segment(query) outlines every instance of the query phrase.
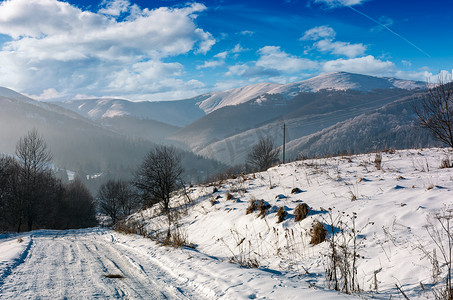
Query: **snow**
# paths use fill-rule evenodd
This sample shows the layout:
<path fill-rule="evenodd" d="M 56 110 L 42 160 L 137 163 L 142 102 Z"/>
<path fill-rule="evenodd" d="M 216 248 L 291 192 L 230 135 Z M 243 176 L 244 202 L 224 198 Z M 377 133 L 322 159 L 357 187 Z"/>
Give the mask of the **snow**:
<path fill-rule="evenodd" d="M 207 114 L 222 107 L 241 104 L 247 102 L 268 92 L 281 85 L 272 83 L 261 83 L 253 85 L 232 89 L 226 91 L 218 92 L 207 94 L 208 98 L 196 104 Z"/>
<path fill-rule="evenodd" d="M 20 258 L 25 249 L 16 245 L 24 245 L 28 242 L 19 243 L 15 240 L 0 241 L 0 252 L 4 261 L 18 261 L 7 270 L 3 263 L 0 270 L 8 272 L 0 278 L 0 299 L 36 298 L 71 299 L 79 298 L 88 299 L 96 298 L 109 299 L 251 299 L 260 298 L 275 299 L 281 297 L 288 299 L 300 299 L 301 292 L 311 299 L 354 299 L 328 290 L 304 288 L 297 278 L 286 278 L 277 272 L 255 269 L 244 269 L 233 264 L 215 259 L 192 249 L 177 249 L 161 247 L 151 240 L 139 236 L 119 234 L 108 229 L 96 228 L 92 229 L 59 231 L 43 230 L 28 233 L 29 254 Z M 124 276 L 122 278 L 105 278 L 108 274 Z"/>
<path fill-rule="evenodd" d="M 427 217 L 452 204 L 453 169 L 439 168 L 443 159 L 452 157 L 452 153 L 445 149 L 414 149 L 382 153 L 382 169 L 376 170 L 375 153 L 298 161 L 274 167 L 264 172 L 246 175 L 208 185 L 197 185 L 187 189 L 191 202 L 181 195 L 175 193 L 173 203 L 187 203 L 179 209 L 178 229 L 192 247 L 175 248 L 162 246 L 157 242 L 136 234 L 126 235 L 103 228 L 63 231 L 43 230 L 0 238 L 0 299 L 32 298 L 114 298 L 229 299 L 403 299 L 395 284 L 399 285 L 410 299 L 433 299 L 432 265 L 421 249 L 432 252 L 435 247 L 426 230 Z M 327 227 L 329 207 L 335 217 L 340 214 L 345 223 L 350 223 L 350 216 L 357 213 L 356 228 L 360 229 L 359 242 L 364 246 L 359 250 L 358 269 L 358 282 L 362 290 L 360 294 L 346 295 L 328 289 L 325 277 L 327 242 L 311 246 L 309 232 L 314 221 L 319 220 Z M 151 236 L 167 230 L 165 217 L 155 216 L 156 207 L 133 214 L 128 222 L 142 223 Z M 257 212 L 245 214 L 251 199 L 262 200 L 272 206 L 262 219 Z M 309 216 L 300 222 L 294 222 L 294 207 L 305 202 L 311 209 Z M 280 206 L 289 214 L 283 222 L 277 223 L 276 213 Z M 245 265 L 256 262 L 259 268 L 245 268 L 229 261 L 241 262 Z M 125 278 L 119 279 L 104 278 L 104 274 L 121 274 Z M 290 193 L 294 188 L 300 188 L 300 193 Z M 446 270 L 440 260 L 441 270 Z"/>
<path fill-rule="evenodd" d="M 195 244 L 197 251 L 223 261 L 232 260 L 258 263 L 261 269 L 272 270 L 287 278 L 296 278 L 300 285 L 325 289 L 327 285 L 325 278 L 326 256 L 329 245 L 325 242 L 315 246 L 310 245 L 310 228 L 316 219 L 327 225 L 328 211 L 330 207 L 334 216 L 343 215 L 343 222 L 350 223 L 349 215 L 357 214 L 357 228 L 364 228 L 359 239 L 363 246 L 359 253 L 363 258 L 358 261 L 359 285 L 363 291 L 362 295 L 382 299 L 397 298 L 401 296 L 395 285 L 399 284 L 411 299 L 421 299 L 432 298 L 432 266 L 421 249 L 432 251 L 434 246 L 426 231 L 427 217 L 436 213 L 446 205 L 452 205 L 453 169 L 439 169 L 442 160 L 452 155 L 446 149 L 433 149 L 419 150 L 415 149 L 382 154 L 382 169 L 377 171 L 374 165 L 375 153 L 346 157 L 340 157 L 301 161 L 275 167 L 267 171 L 220 182 L 211 186 L 195 186 L 188 191 L 192 200 L 187 215 L 182 217 L 178 228 L 185 233 L 189 242 Z M 163 220 L 153 216 L 153 209 L 136 215 L 131 219 L 145 223 L 149 232 L 164 231 L 162 227 Z M 272 206 L 264 218 L 259 217 L 257 212 L 245 214 L 251 199 L 262 200 Z M 311 214 L 299 223 L 294 221 L 294 208 L 300 203 L 307 203 L 311 208 Z M 278 224 L 276 214 L 279 207 L 284 207 L 289 216 L 284 222 Z M 291 195 L 291 190 L 297 187 L 304 192 Z M 229 192 L 234 198 L 227 200 Z M 219 190 L 213 194 L 214 187 Z M 354 194 L 357 200 L 352 201 Z"/>
<path fill-rule="evenodd" d="M 302 92 L 317 92 L 321 90 L 333 90 L 344 91 L 349 89 L 359 91 L 371 91 L 377 89 L 397 88 L 410 90 L 419 88 L 423 88 L 427 85 L 422 82 L 383 77 L 378 77 L 342 72 L 333 72 L 320 75 L 300 82 L 283 85 L 268 92 L 270 94 L 282 94 L 285 98 L 290 98 L 295 96 Z"/>

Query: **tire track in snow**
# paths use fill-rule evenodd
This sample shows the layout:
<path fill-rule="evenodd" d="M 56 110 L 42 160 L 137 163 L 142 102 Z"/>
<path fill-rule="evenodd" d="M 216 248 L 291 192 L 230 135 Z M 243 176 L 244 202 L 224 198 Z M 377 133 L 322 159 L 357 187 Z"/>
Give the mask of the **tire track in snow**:
<path fill-rule="evenodd" d="M 200 296 L 180 283 L 174 278 L 156 265 L 145 255 L 133 249 L 127 249 L 118 244 L 107 241 L 104 234 L 99 235 L 99 230 L 86 231 L 53 232 L 44 234 L 36 234 L 19 261 L 23 262 L 15 267 L 5 279 L 4 285 L 0 285 L 0 299 L 21 299 L 25 298 L 34 299 L 106 299 L 200 299 Z M 121 279 L 113 279 L 104 277 L 105 274 L 120 274 L 125 277 Z"/>

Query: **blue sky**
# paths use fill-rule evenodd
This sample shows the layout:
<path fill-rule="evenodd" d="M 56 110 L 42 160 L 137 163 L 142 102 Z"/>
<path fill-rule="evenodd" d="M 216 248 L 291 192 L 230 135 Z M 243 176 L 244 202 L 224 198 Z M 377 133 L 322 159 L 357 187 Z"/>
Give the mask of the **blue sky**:
<path fill-rule="evenodd" d="M 453 59 L 453 36 L 451 31 L 453 4 L 448 0 L 416 1 L 361 0 L 287 0 L 255 1 L 218 0 L 187 2 L 168 0 L 82 0 L 78 1 L 34 0 L 0 0 L 0 84 L 39 99 L 63 99 L 97 97 L 119 97 L 134 100 L 165 100 L 189 98 L 210 91 L 227 89 L 262 82 L 286 83 L 299 81 L 327 72 L 342 71 L 426 81 L 429 76 L 434 76 L 443 70 L 451 72 Z"/>

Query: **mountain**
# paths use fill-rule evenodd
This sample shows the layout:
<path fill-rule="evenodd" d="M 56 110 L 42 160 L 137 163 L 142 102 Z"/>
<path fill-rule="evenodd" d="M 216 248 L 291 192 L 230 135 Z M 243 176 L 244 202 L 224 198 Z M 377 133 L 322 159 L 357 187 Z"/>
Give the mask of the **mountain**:
<path fill-rule="evenodd" d="M 270 91 L 269 94 L 281 94 L 287 97 L 292 97 L 296 96 L 302 92 L 317 92 L 323 90 L 332 90 L 341 91 L 352 90 L 364 92 L 370 92 L 374 90 L 393 89 L 397 89 L 412 90 L 426 88 L 426 83 L 419 81 L 402 80 L 394 78 L 370 76 L 366 75 L 343 72 L 333 72 L 331 73 L 324 74 L 296 83 L 292 83 L 280 86 Z"/>
<path fill-rule="evenodd" d="M 6 88 L 0 88 L 0 153 L 14 154 L 15 146 L 20 138 L 32 129 L 37 129 L 44 139 L 53 155 L 53 162 L 56 168 L 71 170 L 83 177 L 96 174 L 99 179 L 91 180 L 90 190 L 95 193 L 99 184 L 110 178 L 119 178 L 128 179 L 132 177 L 136 168 L 142 161 L 146 153 L 156 145 L 153 140 L 146 138 L 147 131 L 124 117 L 109 119 L 110 123 L 103 124 L 95 122 L 54 104 L 36 101 Z M 205 180 L 206 172 L 213 173 L 222 170 L 225 166 L 215 161 L 203 158 L 187 151 L 179 150 L 183 157 L 183 164 L 187 181 Z M 154 121 L 150 121 L 149 126 L 158 126 L 167 130 L 164 135 L 174 132 L 177 128 L 164 124 L 160 124 Z M 129 133 L 135 132 L 136 136 Z M 135 126 L 131 128 L 131 124 Z"/>
<path fill-rule="evenodd" d="M 177 101 L 135 102 L 122 99 L 103 99 L 105 98 L 95 99 L 72 100 L 54 103 L 65 108 L 76 112 L 87 118 L 96 121 L 110 118 L 127 116 L 141 120 L 149 119 L 177 127 L 184 126 L 192 122 L 205 115 L 205 112 L 195 104 L 200 101 L 200 97 L 190 99 Z"/>
<path fill-rule="evenodd" d="M 164 141 L 184 145 L 196 153 L 232 165 L 243 162 L 251 146 L 263 135 L 272 135 L 277 146 L 282 144 L 282 123 L 287 123 L 287 141 L 298 140 L 321 132 L 326 129 L 364 114 L 370 114 L 386 105 L 421 92 L 427 86 L 424 82 L 372 76 L 342 72 L 334 72 L 317 76 L 300 82 L 285 84 L 263 83 L 222 91 L 203 94 L 197 97 L 178 101 L 134 102 L 118 99 L 104 99 L 72 100 L 57 104 L 74 111 L 110 129 L 128 136 L 154 141 Z M 325 150 L 316 150 L 311 149 L 308 153 L 317 153 Z"/>
<path fill-rule="evenodd" d="M 267 95 L 261 96 L 267 101 L 251 101 L 243 104 L 221 108 L 185 127 L 177 131 L 170 139 L 185 143 L 195 152 L 206 157 L 213 158 L 232 165 L 244 162 L 251 145 L 255 144 L 259 137 L 269 135 L 273 138 L 276 145 L 281 145 L 283 138 L 282 125 L 286 123 L 287 132 L 286 137 L 287 141 L 304 137 L 321 131 L 340 122 L 345 121 L 363 114 L 373 112 L 385 105 L 420 92 L 418 90 L 410 91 L 399 89 L 389 89 L 369 92 L 362 92 L 350 90 L 343 91 L 339 90 L 323 90 L 313 93 L 304 92 L 291 99 L 287 100 L 280 94 Z"/>

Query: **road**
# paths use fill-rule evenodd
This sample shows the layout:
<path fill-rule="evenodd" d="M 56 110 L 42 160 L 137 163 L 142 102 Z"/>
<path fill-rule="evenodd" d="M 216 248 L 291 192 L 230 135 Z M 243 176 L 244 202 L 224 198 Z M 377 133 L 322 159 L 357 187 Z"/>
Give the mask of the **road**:
<path fill-rule="evenodd" d="M 21 259 L 0 282 L 0 299 L 167 299 L 198 299 L 203 298 L 170 274 L 152 262 L 146 254 L 122 244 L 115 243 L 113 235 L 109 235 L 108 231 L 96 230 L 72 230 L 70 231 L 41 231 L 31 236 L 26 252 Z M 106 278 L 110 275 L 120 275 L 124 278 Z"/>

